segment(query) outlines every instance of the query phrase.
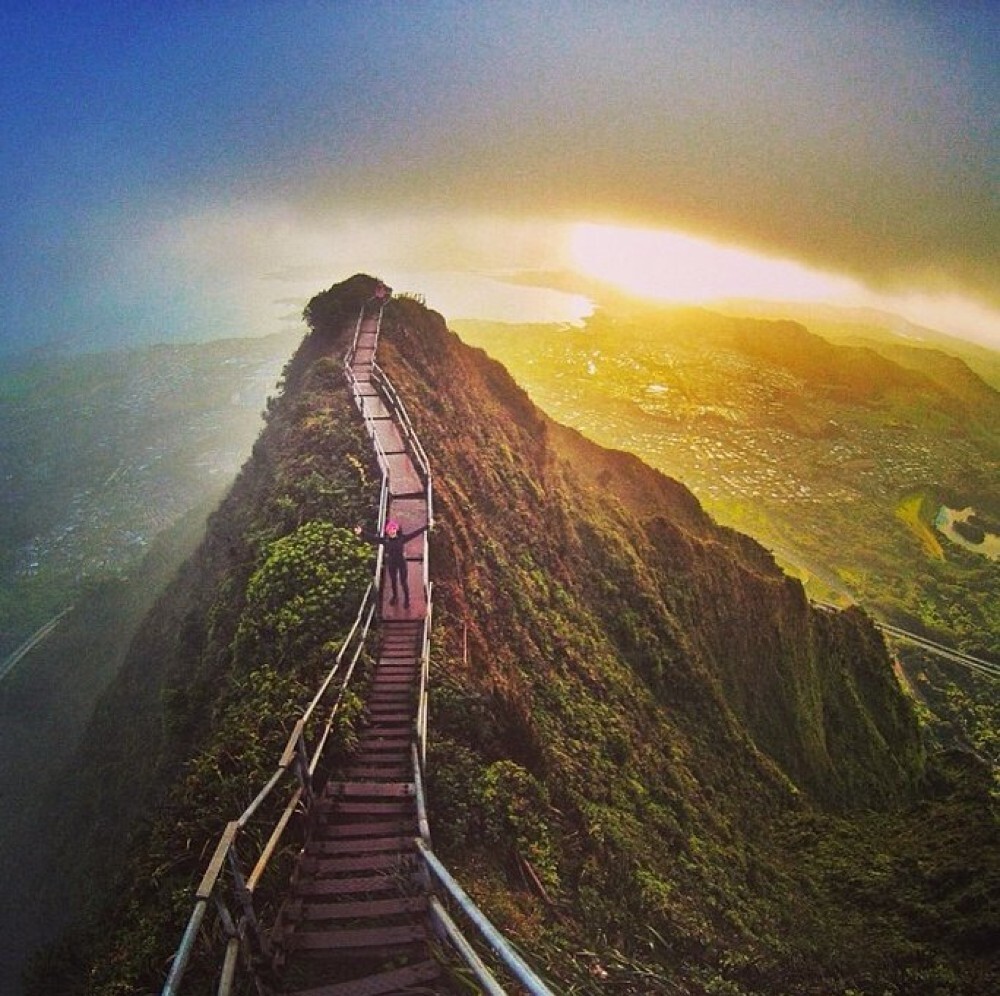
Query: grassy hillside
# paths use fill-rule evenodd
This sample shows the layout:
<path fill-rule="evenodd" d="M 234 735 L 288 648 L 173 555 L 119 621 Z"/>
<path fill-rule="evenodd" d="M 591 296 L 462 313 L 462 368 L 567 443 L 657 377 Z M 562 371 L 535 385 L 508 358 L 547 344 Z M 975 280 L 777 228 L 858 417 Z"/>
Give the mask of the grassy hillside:
<path fill-rule="evenodd" d="M 900 689 L 878 632 L 861 612 L 818 612 L 757 542 L 713 522 L 686 488 L 624 454 L 601 448 L 544 416 L 501 367 L 448 332 L 442 317 L 403 298 L 387 308 L 380 358 L 404 399 L 434 467 L 437 524 L 431 542 L 436 599 L 431 711 L 430 804 L 434 844 L 489 913 L 563 992 L 641 994 L 978 993 L 997 983 L 999 842 L 984 770 L 973 762 L 927 758 L 914 709 Z M 119 826 L 140 811 L 146 818 L 119 867 L 115 897 L 81 942 L 50 950 L 33 977 L 32 992 L 122 993 L 156 987 L 177 938 L 208 848 L 262 779 L 356 592 L 354 548 L 343 526 L 364 517 L 372 499 L 366 449 L 334 360 L 343 349 L 344 324 L 374 284 L 357 276 L 316 297 L 307 311 L 314 330 L 289 366 L 285 390 L 246 469 L 210 525 L 207 540 L 146 624 L 124 682 L 109 697 L 80 769 L 101 775 L 86 795 L 101 802 L 77 827 L 114 812 Z M 291 633 L 273 624 L 321 583 L 317 562 L 342 581 L 321 616 L 299 615 Z M 155 778 L 162 790 L 135 800 L 125 790 Z M 91 838 L 97 882 L 111 852 Z"/>
<path fill-rule="evenodd" d="M 53 835 L 40 833 L 40 828 L 58 826 L 64 818 L 63 801 L 76 782 L 74 766 L 68 778 L 64 766 L 71 764 L 100 697 L 113 681 L 128 652 L 130 640 L 155 602 L 155 598 L 202 540 L 205 521 L 212 508 L 196 509 L 154 541 L 149 553 L 128 582 L 107 580 L 78 596 L 76 607 L 57 630 L 33 652 L 29 666 L 19 667 L 0 687 L 0 798 L 5 816 L 0 821 L 0 879 L 5 885 L 0 897 L 0 992 L 14 993 L 27 951 L 59 934 L 72 921 L 74 909 L 59 888 L 43 899 L 39 887 L 53 876 Z"/>
<path fill-rule="evenodd" d="M 4 481 L 0 509 L 0 656 L 11 651 L 52 615 L 74 602 L 89 585 L 125 577 L 140 563 L 154 537 L 200 505 L 216 506 L 261 429 L 260 410 L 297 339 L 284 334 L 249 340 L 228 340 L 74 356 L 41 352 L 6 363 L 0 374 L 0 476 Z"/>

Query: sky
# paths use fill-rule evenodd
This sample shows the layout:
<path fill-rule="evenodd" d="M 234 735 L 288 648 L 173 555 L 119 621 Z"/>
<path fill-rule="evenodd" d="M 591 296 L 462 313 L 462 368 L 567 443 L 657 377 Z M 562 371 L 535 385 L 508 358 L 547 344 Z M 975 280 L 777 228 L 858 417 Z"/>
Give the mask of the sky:
<path fill-rule="evenodd" d="M 554 320 L 580 318 L 591 308 L 586 279 L 597 278 L 646 296 L 700 303 L 736 298 L 811 300 L 892 310 L 910 320 L 1000 348 L 1000 4 L 967 0 L 826 0 L 454 2 L 159 0 L 6 0 L 0 7 L 0 353 L 38 347 L 92 349 L 149 342 L 267 334 L 297 323 L 308 296 L 360 270 L 380 275 L 398 289 L 420 293 L 449 319 Z"/>

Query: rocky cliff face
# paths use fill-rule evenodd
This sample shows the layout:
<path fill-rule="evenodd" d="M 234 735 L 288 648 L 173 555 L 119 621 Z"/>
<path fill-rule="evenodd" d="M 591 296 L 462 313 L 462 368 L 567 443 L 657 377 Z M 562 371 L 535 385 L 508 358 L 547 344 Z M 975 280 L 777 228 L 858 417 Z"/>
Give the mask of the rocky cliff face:
<path fill-rule="evenodd" d="M 624 454 L 606 451 L 544 417 L 495 362 L 463 345 L 436 316 L 405 300 L 394 303 L 383 344 L 382 362 L 409 402 L 435 468 L 440 515 L 433 560 L 443 599 L 471 628 L 477 658 L 488 660 L 509 646 L 511 633 L 523 628 L 547 628 L 545 604 L 524 597 L 526 575 L 550 590 L 555 585 L 598 627 L 605 651 L 631 668 L 674 726 L 724 743 L 753 776 L 797 790 L 824 806 L 870 808 L 907 797 L 919 776 L 922 762 L 916 721 L 896 682 L 882 639 L 860 612 L 831 613 L 809 606 L 799 583 L 782 574 L 767 551 L 747 537 L 715 525 L 686 489 Z M 544 673 L 554 662 L 535 654 L 519 667 Z M 470 579 L 475 579 L 480 597 L 469 598 Z"/>

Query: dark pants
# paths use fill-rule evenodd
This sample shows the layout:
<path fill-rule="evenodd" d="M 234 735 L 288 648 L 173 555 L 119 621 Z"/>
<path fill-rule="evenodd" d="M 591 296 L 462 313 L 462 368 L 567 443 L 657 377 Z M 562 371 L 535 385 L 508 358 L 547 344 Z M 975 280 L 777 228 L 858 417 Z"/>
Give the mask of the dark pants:
<path fill-rule="evenodd" d="M 404 606 L 408 607 L 410 599 L 408 585 L 407 566 L 405 562 L 402 563 L 387 563 L 386 570 L 391 585 L 392 593 L 392 598 L 391 600 L 394 604 L 398 599 L 398 585 L 401 584 L 404 601 Z"/>

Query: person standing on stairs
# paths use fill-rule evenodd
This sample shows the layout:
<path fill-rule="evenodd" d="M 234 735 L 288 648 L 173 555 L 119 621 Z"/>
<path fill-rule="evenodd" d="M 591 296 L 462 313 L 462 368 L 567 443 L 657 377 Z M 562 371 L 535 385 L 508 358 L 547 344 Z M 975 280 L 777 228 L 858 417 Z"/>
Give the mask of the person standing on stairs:
<path fill-rule="evenodd" d="M 404 534 L 396 520 L 391 519 L 385 523 L 384 535 L 380 536 L 365 534 L 360 525 L 356 526 L 354 532 L 368 542 L 383 546 L 385 551 L 385 567 L 391 586 L 392 594 L 389 604 L 396 605 L 398 601 L 399 588 L 402 588 L 404 610 L 410 607 L 407 566 L 405 556 L 405 544 L 429 529 L 427 524 Z"/>

